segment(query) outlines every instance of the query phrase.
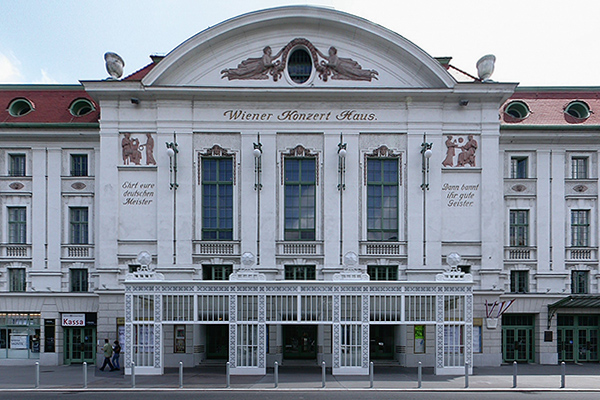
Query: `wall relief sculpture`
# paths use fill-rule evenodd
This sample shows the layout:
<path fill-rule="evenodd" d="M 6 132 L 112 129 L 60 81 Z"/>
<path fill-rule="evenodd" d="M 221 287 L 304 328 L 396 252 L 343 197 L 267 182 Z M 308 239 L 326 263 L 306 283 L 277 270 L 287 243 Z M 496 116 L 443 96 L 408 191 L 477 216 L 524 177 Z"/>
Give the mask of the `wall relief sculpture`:
<path fill-rule="evenodd" d="M 154 145 L 154 140 L 151 133 L 145 133 L 146 139 L 145 143 L 140 143 L 140 139 L 137 137 L 132 137 L 131 133 L 124 133 L 123 138 L 121 142 L 123 163 L 125 165 L 141 165 L 143 162 L 146 165 L 157 165 L 153 155 Z"/>
<path fill-rule="evenodd" d="M 456 138 L 452 135 L 448 135 L 445 144 L 447 148 L 446 158 L 442 162 L 443 167 L 466 167 L 464 166 L 476 167 L 476 151 L 478 147 L 478 142 L 475 140 L 473 135 L 468 135 L 465 142 L 465 137 L 460 137 Z M 457 150 L 461 151 L 457 154 Z"/>
<path fill-rule="evenodd" d="M 274 81 L 279 81 L 286 67 L 290 51 L 300 46 L 310 53 L 314 69 L 316 70 L 320 79 L 327 82 L 329 78 L 336 80 L 370 81 L 377 78 L 378 72 L 370 69 L 363 69 L 359 63 L 349 58 L 338 57 L 337 50 L 334 46 L 329 47 L 327 55 L 318 49 L 307 39 L 298 38 L 291 41 L 273 56 L 271 46 L 265 46 L 262 57 L 244 59 L 236 68 L 228 68 L 221 71 L 222 77 L 231 80 L 266 80 L 271 76 Z"/>

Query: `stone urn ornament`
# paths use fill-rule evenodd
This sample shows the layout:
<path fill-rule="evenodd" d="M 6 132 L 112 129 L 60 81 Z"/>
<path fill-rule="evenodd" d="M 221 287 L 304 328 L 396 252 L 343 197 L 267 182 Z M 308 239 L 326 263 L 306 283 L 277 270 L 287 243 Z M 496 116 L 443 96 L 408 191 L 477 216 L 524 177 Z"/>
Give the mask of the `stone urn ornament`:
<path fill-rule="evenodd" d="M 489 54 L 482 57 L 477 61 L 476 65 L 478 73 L 479 79 L 483 82 L 489 82 L 490 78 L 494 71 L 496 58 L 493 54 Z"/>

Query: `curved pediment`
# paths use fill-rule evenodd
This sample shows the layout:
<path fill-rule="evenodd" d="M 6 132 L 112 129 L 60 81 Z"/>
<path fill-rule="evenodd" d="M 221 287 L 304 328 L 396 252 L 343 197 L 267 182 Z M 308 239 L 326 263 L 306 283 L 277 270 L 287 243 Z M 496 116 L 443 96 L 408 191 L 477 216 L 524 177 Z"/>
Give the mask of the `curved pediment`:
<path fill-rule="evenodd" d="M 452 88 L 456 82 L 438 62 L 418 47 L 398 34 L 358 17 L 330 9 L 305 6 L 294 6 L 265 10 L 243 15 L 224 22 L 195 35 L 168 54 L 141 82 L 148 86 L 255 87 L 268 88 L 312 87 L 335 88 L 345 87 L 376 88 Z"/>

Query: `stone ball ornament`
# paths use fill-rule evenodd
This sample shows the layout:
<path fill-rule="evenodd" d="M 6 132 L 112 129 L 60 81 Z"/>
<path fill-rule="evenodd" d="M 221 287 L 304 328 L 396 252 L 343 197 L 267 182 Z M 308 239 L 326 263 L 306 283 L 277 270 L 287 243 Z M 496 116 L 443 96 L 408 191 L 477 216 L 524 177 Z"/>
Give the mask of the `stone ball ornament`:
<path fill-rule="evenodd" d="M 458 266 L 460 264 L 461 260 L 461 256 L 457 253 L 454 252 L 449 254 L 446 257 L 446 261 L 449 266 L 454 267 Z"/>
<path fill-rule="evenodd" d="M 348 252 L 344 255 L 344 259 L 343 260 L 345 265 L 349 267 L 353 267 L 357 265 L 358 263 L 358 256 L 356 253 L 352 252 Z"/>
<path fill-rule="evenodd" d="M 152 261 L 152 256 L 146 251 L 142 251 L 138 254 L 137 258 L 137 262 L 142 266 L 143 266 L 147 267 Z"/>
<path fill-rule="evenodd" d="M 254 263 L 255 263 L 255 257 L 253 253 L 249 252 L 244 252 L 241 256 L 241 263 L 243 268 L 251 268 Z"/>
<path fill-rule="evenodd" d="M 125 64 L 123 59 L 117 54 L 113 52 L 108 52 L 104 54 L 104 56 L 106 69 L 110 76 L 109 80 L 110 79 L 120 79 L 123 74 L 123 68 Z"/>

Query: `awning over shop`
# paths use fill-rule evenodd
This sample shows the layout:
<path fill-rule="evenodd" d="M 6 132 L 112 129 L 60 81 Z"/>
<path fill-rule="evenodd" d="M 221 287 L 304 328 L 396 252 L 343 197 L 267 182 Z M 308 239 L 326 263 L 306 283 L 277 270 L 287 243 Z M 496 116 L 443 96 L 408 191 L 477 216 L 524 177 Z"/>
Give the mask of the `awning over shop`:
<path fill-rule="evenodd" d="M 572 309 L 593 308 L 600 309 L 600 295 L 571 295 L 554 303 L 548 305 L 548 328 L 550 328 L 552 318 L 556 313 L 558 309 L 566 309 L 564 308 Z"/>

